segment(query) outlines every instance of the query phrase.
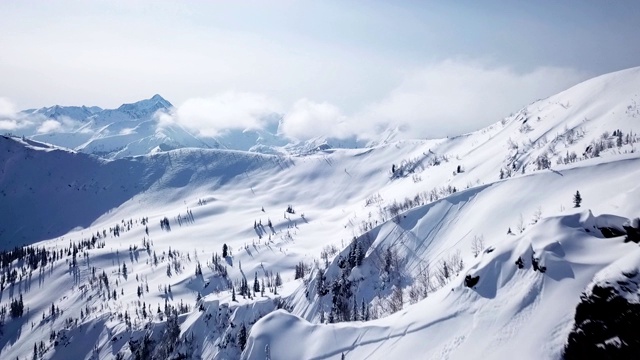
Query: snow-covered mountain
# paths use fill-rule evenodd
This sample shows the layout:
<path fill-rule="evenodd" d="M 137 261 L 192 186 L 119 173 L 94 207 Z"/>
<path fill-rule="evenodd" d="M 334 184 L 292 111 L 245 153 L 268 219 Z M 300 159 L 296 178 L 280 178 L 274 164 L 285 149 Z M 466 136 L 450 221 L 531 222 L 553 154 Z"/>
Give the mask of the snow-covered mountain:
<path fill-rule="evenodd" d="M 139 101 L 134 103 L 124 104 L 116 109 L 103 109 L 95 106 L 91 107 L 81 106 L 62 106 L 58 105 L 37 109 L 31 109 L 21 112 L 28 115 L 42 116 L 48 119 L 59 120 L 66 118 L 77 121 L 84 122 L 88 122 L 92 121 L 99 124 L 105 124 L 124 121 L 142 121 L 152 119 L 155 113 L 159 110 L 168 110 L 174 106 L 159 95 L 157 94 L 148 99 Z"/>
<path fill-rule="evenodd" d="M 640 188 L 639 127 L 640 67 L 596 77 L 554 96 L 533 103 L 486 129 L 448 139 L 392 141 L 393 131 L 382 141 L 363 148 L 335 148 L 324 138 L 300 146 L 293 157 L 286 149 L 267 154 L 229 149 L 181 148 L 143 156 L 102 158 L 38 142 L 28 138 L 0 137 L 0 243 L 6 251 L 2 253 L 0 305 L 4 306 L 0 354 L 1 358 L 66 358 L 346 359 L 413 358 L 437 359 L 478 358 L 584 358 L 584 354 L 626 358 L 639 351 L 636 333 L 638 301 Z M 262 138 L 268 144 L 268 133 L 227 133 L 229 141 L 245 135 L 244 150 Z M 121 133 L 127 121 L 107 121 L 110 133 Z"/>
<path fill-rule="evenodd" d="M 148 154 L 186 147 L 217 148 L 221 146 L 213 139 L 198 137 L 177 123 L 161 123 L 156 116 L 158 112 L 166 112 L 173 108 L 172 104 L 157 94 L 148 99 L 129 104 L 124 104 L 115 109 L 102 109 L 98 107 L 56 106 L 38 109 L 25 110 L 20 115 L 28 119 L 30 125 L 16 132 L 33 140 L 44 142 L 109 159 Z"/>
<path fill-rule="evenodd" d="M 176 122 L 160 121 L 158 114 L 169 113 L 173 110 L 173 105 L 158 94 L 148 99 L 129 104 L 124 104 L 115 109 L 102 109 L 98 107 L 74 106 L 55 106 L 21 111 L 19 115 L 27 125 L 15 130 L 16 135 L 85 153 L 99 156 L 106 159 L 116 159 L 132 156 L 152 154 L 176 149 L 191 148 L 215 149 L 220 148 L 270 154 L 305 154 L 329 148 L 351 148 L 366 146 L 364 142 L 353 139 L 336 139 L 320 137 L 306 141 L 301 141 L 287 137 L 279 132 L 279 126 L 282 116 L 274 113 L 264 118 L 267 125 L 264 129 L 227 129 L 214 136 L 204 136 L 193 132 Z"/>

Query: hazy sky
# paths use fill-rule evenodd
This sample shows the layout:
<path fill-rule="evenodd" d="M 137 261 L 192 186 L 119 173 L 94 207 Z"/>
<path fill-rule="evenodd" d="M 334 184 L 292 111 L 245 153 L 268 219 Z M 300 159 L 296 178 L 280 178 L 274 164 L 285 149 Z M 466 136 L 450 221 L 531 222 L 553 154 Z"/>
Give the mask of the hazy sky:
<path fill-rule="evenodd" d="M 534 100 L 551 95 L 591 76 L 640 65 L 640 1 L 541 0 L 535 1 L 214 1 L 80 1 L 0 1 L 0 116 L 19 109 L 55 105 L 93 105 L 111 107 L 160 94 L 177 106 L 175 118 L 192 128 L 211 133 L 230 126 L 260 126 L 260 115 L 274 111 L 286 114 L 284 129 L 290 134 L 303 138 L 323 132 L 338 136 L 377 131 L 393 123 L 414 131 L 416 137 L 452 135 L 494 122 Z"/>

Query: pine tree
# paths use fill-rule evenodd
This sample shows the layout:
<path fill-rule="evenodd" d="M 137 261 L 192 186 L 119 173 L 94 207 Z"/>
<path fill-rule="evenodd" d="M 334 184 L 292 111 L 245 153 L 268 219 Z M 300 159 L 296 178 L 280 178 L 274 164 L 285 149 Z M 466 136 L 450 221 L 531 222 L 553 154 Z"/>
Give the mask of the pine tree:
<path fill-rule="evenodd" d="M 577 191 L 573 198 L 574 206 L 574 207 L 579 208 L 582 201 L 582 198 L 579 192 L 580 191 Z"/>
<path fill-rule="evenodd" d="M 385 257 L 384 261 L 385 265 L 385 271 L 386 273 L 390 273 L 392 269 L 393 257 L 393 253 L 391 249 L 391 247 L 388 247 L 385 253 Z"/>
<path fill-rule="evenodd" d="M 354 251 L 355 261 L 355 265 L 359 267 L 360 266 L 362 265 L 362 262 L 364 258 L 364 254 L 362 250 L 360 242 L 356 242 L 356 246 Z"/>
<path fill-rule="evenodd" d="M 228 247 L 226 243 L 224 245 L 223 243 L 222 252 L 222 257 L 224 258 L 228 257 Z"/>
<path fill-rule="evenodd" d="M 235 288 L 234 288 L 232 284 L 232 301 L 235 301 L 233 302 L 237 301 L 236 298 Z"/>
<path fill-rule="evenodd" d="M 247 338 L 247 332 L 245 326 L 243 322 L 242 326 L 239 331 L 238 336 L 238 344 L 243 352 L 244 348 L 245 349 Z"/>
<path fill-rule="evenodd" d="M 260 285 L 259 281 L 257 277 L 257 272 L 255 272 L 254 286 L 253 287 L 254 293 L 260 292 Z"/>
<path fill-rule="evenodd" d="M 359 320 L 358 315 L 358 306 L 356 296 L 353 296 L 353 315 L 352 319 L 353 321 L 357 321 Z"/>
<path fill-rule="evenodd" d="M 369 305 L 367 305 L 364 319 L 365 321 L 369 321 L 370 319 L 370 310 Z"/>

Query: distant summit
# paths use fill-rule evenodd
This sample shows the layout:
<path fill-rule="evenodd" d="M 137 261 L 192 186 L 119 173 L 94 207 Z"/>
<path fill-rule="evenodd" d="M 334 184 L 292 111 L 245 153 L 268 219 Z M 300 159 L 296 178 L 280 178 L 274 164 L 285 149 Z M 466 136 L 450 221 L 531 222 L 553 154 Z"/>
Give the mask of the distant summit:
<path fill-rule="evenodd" d="M 188 131 L 178 124 L 173 124 L 160 126 L 155 116 L 158 111 L 168 111 L 174 106 L 159 94 L 155 94 L 151 98 L 124 104 L 114 109 L 103 109 L 99 107 L 75 106 L 56 106 L 26 110 L 21 113 L 30 119 L 31 126 L 22 129 L 20 134 L 32 139 L 107 158 L 117 158 L 147 154 L 157 152 L 161 149 L 173 149 L 189 147 L 206 148 L 216 148 L 220 146 L 213 139 L 201 139 Z"/>
<path fill-rule="evenodd" d="M 65 106 L 55 105 L 50 107 L 45 107 L 38 109 L 31 109 L 22 111 L 23 114 L 30 116 L 42 116 L 48 119 L 60 119 L 65 117 L 73 119 L 85 119 L 104 110 L 96 106 L 89 107 L 85 106 Z"/>
<path fill-rule="evenodd" d="M 156 111 L 162 109 L 169 109 L 173 107 L 171 103 L 158 94 L 155 94 L 149 99 L 139 101 L 134 103 L 126 104 L 121 105 L 117 110 L 118 111 L 135 114 L 139 114 L 144 112 L 148 113 L 151 112 L 152 114 Z"/>
<path fill-rule="evenodd" d="M 22 113 L 28 116 L 41 116 L 50 119 L 56 120 L 66 118 L 78 121 L 85 121 L 94 120 L 98 122 L 103 122 L 111 120 L 121 121 L 124 120 L 140 120 L 151 117 L 159 110 L 167 110 L 173 107 L 171 103 L 158 94 L 154 94 L 151 98 L 131 103 L 127 103 L 122 105 L 116 109 L 105 109 L 95 106 L 65 106 L 57 105 L 35 109 L 24 110 Z"/>

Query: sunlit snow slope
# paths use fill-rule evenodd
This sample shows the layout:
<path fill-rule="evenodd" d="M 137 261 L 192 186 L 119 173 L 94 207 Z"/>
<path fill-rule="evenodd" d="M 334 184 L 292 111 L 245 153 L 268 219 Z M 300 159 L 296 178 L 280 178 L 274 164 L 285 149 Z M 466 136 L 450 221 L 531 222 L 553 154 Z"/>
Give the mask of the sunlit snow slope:
<path fill-rule="evenodd" d="M 239 151 L 187 148 L 150 155 L 107 160 L 15 137 L 0 137 L 0 241 L 4 250 L 28 244 L 49 251 L 47 263 L 33 267 L 28 257 L 3 261 L 0 303 L 8 309 L 21 295 L 26 309 L 20 317 L 5 313 L 0 346 L 0 358 L 33 357 L 61 359 L 75 358 L 338 359 L 417 358 L 559 358 L 570 332 L 580 295 L 592 283 L 633 270 L 640 252 L 636 243 L 624 241 L 624 231 L 640 213 L 640 157 L 637 152 L 640 111 L 640 67 L 595 78 L 559 94 L 534 103 L 486 129 L 448 139 L 399 141 L 362 149 L 317 149 L 307 156 L 267 155 Z M 582 195 L 581 207 L 573 207 L 577 190 Z M 244 279 L 251 290 L 242 294 Z M 220 258 L 226 243 L 229 256 Z M 170 230 L 159 223 L 166 217 Z"/>

